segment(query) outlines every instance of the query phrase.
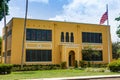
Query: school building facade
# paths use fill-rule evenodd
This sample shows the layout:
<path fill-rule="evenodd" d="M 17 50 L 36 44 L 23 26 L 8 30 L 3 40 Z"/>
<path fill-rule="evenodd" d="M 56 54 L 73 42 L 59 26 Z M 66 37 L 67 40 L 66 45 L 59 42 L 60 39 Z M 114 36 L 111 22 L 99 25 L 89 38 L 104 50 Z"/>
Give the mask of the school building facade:
<path fill-rule="evenodd" d="M 80 61 L 82 60 L 89 61 L 89 58 L 82 54 L 82 51 L 85 47 L 90 46 L 95 50 L 97 50 L 99 51 L 99 55 L 97 56 L 93 54 L 91 60 L 97 63 L 110 63 L 108 62 L 112 61 L 112 47 L 110 33 L 110 26 L 93 24 L 78 23 L 72 22 L 65 22 L 55 21 L 43 20 L 27 19 L 26 30 L 24 48 L 23 63 L 26 64 L 60 64 L 61 62 L 65 62 L 67 63 L 67 67 L 74 66 L 74 64 L 75 60 Z M 2 54 L 3 58 L 2 61 L 4 64 L 5 59 L 6 58 L 6 63 L 15 64 L 21 64 L 22 46 L 23 39 L 24 25 L 24 19 L 22 18 L 14 18 L 10 20 L 6 27 L 7 29 L 6 33 L 5 30 L 5 28 L 3 28 L 3 33 L 2 50 Z M 6 48 L 8 49 L 5 49 L 5 33 L 7 36 L 7 41 Z M 7 50 L 7 52 L 6 57 L 5 56 L 5 50 Z"/>

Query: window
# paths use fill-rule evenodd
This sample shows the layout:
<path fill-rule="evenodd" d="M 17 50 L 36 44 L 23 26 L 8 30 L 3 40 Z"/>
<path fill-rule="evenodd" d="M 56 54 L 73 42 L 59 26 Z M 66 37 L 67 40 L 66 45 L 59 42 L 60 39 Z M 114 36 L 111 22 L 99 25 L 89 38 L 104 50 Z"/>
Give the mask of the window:
<path fill-rule="evenodd" d="M 42 38 L 41 36 L 42 41 L 45 41 L 47 36 L 46 35 L 46 31 L 44 30 L 42 30 Z"/>
<path fill-rule="evenodd" d="M 31 34 L 30 37 L 31 35 L 31 40 L 35 41 L 36 39 L 36 30 L 34 29 L 32 31 L 31 29 Z"/>
<path fill-rule="evenodd" d="M 73 42 L 74 42 L 74 37 L 72 32 L 71 34 L 70 41 Z"/>
<path fill-rule="evenodd" d="M 92 54 L 89 56 L 85 55 L 87 54 L 82 53 L 82 59 L 86 61 L 102 61 L 103 60 L 102 55 L 102 51 L 98 51 L 98 54 Z"/>
<path fill-rule="evenodd" d="M 82 32 L 82 42 L 85 43 L 102 43 L 102 33 L 96 33 L 86 32 Z"/>
<path fill-rule="evenodd" d="M 69 34 L 70 33 L 66 32 L 66 42 L 69 42 Z"/>
<path fill-rule="evenodd" d="M 11 56 L 11 50 L 8 50 L 7 52 L 7 56 Z"/>
<path fill-rule="evenodd" d="M 52 41 L 52 30 L 48 30 L 40 29 L 27 29 L 26 32 L 26 40 L 31 41 Z"/>
<path fill-rule="evenodd" d="M 61 42 L 64 42 L 64 32 L 61 32 Z"/>
<path fill-rule="evenodd" d="M 47 41 L 51 41 L 52 39 L 51 35 L 52 36 L 51 30 L 47 30 L 46 35 L 46 37 Z"/>
<path fill-rule="evenodd" d="M 26 40 L 30 40 L 31 38 L 31 29 L 27 29 L 26 36 Z"/>
<path fill-rule="evenodd" d="M 52 50 L 26 50 L 26 60 L 27 62 L 40 61 L 52 61 L 52 57 L 51 53 L 52 55 Z"/>
<path fill-rule="evenodd" d="M 37 41 L 41 41 L 42 35 L 42 31 L 41 30 L 37 30 L 36 36 L 37 36 L 36 42 Z"/>
<path fill-rule="evenodd" d="M 7 36 L 10 36 L 12 33 L 12 29 L 8 31 Z"/>
<path fill-rule="evenodd" d="M 8 31 L 7 34 L 8 35 L 4 34 L 3 36 L 3 40 L 5 40 L 5 38 L 11 35 L 12 35 L 12 29 Z"/>

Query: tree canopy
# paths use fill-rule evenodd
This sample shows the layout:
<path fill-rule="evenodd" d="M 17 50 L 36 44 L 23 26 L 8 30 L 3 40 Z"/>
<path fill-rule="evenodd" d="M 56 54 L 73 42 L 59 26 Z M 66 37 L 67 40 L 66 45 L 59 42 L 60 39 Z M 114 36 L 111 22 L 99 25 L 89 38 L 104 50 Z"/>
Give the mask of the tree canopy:
<path fill-rule="evenodd" d="M 112 55 L 113 59 L 117 59 L 120 58 L 120 43 L 118 42 L 113 42 L 112 45 Z"/>
<path fill-rule="evenodd" d="M 0 0 L 0 22 L 4 16 L 4 2 L 5 4 L 5 8 L 6 14 L 7 16 L 9 11 L 8 2 L 11 0 Z"/>
<path fill-rule="evenodd" d="M 119 25 L 116 32 L 117 35 L 120 39 L 120 25 Z M 114 19 L 117 21 L 120 21 L 120 16 Z"/>

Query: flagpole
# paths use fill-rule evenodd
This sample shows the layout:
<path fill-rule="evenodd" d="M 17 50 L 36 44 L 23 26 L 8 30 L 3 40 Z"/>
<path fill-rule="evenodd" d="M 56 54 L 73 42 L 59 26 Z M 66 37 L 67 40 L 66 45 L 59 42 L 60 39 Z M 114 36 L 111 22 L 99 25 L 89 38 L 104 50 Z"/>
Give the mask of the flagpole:
<path fill-rule="evenodd" d="M 106 4 L 106 9 L 107 15 L 108 17 L 108 4 Z M 109 25 L 109 17 L 106 18 L 108 18 L 107 21 L 107 25 Z"/>
<path fill-rule="evenodd" d="M 111 27 L 107 27 L 108 37 L 108 63 L 110 63 L 110 28 Z M 106 6 L 107 15 L 108 17 L 108 3 Z M 107 21 L 107 25 L 109 26 L 109 17 L 106 18 L 108 18 Z"/>

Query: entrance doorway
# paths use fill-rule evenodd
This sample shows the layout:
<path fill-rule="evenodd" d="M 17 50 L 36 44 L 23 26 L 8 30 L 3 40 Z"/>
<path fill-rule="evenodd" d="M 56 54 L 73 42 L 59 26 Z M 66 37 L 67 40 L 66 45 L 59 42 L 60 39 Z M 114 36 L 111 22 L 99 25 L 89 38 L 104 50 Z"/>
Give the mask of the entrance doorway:
<path fill-rule="evenodd" d="M 70 51 L 69 53 L 69 57 L 68 61 L 69 63 L 69 67 L 73 67 L 75 62 L 75 55 L 74 51 Z"/>

